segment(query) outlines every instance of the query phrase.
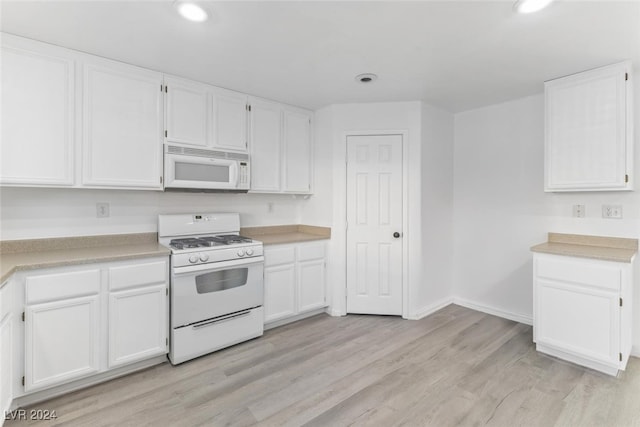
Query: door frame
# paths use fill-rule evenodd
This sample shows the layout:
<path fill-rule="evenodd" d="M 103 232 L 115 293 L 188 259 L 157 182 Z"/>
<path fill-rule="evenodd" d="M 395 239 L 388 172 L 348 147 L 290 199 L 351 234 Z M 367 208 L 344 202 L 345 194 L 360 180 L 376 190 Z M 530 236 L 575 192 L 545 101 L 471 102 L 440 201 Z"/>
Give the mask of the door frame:
<path fill-rule="evenodd" d="M 346 229 L 347 221 L 347 163 L 348 157 L 347 148 L 348 138 L 356 136 L 390 136 L 397 135 L 401 137 L 402 159 L 402 243 L 402 318 L 409 319 L 409 286 L 408 237 L 408 176 L 409 161 L 408 154 L 408 130 L 375 130 L 373 131 L 346 131 L 343 136 L 344 175 L 343 190 L 344 203 L 340 217 L 342 221 L 338 228 L 343 235 L 344 243 L 343 249 L 344 259 L 343 281 L 344 285 L 343 294 L 344 311 L 341 315 L 347 314 L 347 258 L 347 233 Z"/>

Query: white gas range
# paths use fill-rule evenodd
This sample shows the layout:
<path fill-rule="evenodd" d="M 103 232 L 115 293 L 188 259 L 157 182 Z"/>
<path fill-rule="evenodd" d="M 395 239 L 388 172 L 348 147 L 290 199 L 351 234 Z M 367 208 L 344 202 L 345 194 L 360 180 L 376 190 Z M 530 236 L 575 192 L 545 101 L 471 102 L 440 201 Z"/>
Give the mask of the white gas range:
<path fill-rule="evenodd" d="M 159 215 L 158 242 L 172 249 L 170 296 L 171 309 L 170 360 L 174 365 L 263 334 L 263 243 L 239 235 L 240 225 L 239 213 L 208 213 L 197 214 Z"/>

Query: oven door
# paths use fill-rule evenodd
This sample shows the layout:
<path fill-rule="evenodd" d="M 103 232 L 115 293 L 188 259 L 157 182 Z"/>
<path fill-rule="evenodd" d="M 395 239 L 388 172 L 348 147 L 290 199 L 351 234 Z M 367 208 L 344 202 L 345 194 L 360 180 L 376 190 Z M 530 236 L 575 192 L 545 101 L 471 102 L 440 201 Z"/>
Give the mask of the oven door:
<path fill-rule="evenodd" d="M 238 189 L 238 162 L 235 160 L 206 157 L 179 155 L 175 154 L 165 154 L 165 188 L 210 189 Z"/>
<path fill-rule="evenodd" d="M 171 322 L 172 328 L 180 327 L 230 313 L 263 305 L 264 288 L 263 283 L 263 256 L 253 258 L 220 262 L 202 265 L 179 267 L 173 269 L 171 288 Z"/>

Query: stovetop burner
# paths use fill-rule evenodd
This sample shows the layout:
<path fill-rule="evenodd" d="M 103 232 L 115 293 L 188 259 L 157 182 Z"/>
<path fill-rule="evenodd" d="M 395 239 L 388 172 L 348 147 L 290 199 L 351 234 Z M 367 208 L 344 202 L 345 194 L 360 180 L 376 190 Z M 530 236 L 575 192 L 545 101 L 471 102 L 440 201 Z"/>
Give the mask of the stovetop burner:
<path fill-rule="evenodd" d="M 203 248 L 236 244 L 243 243 L 251 243 L 253 239 L 238 235 L 219 235 L 217 236 L 207 236 L 195 238 L 188 238 L 172 239 L 170 242 L 170 247 L 179 250 L 191 248 L 197 248 L 201 247 Z"/>

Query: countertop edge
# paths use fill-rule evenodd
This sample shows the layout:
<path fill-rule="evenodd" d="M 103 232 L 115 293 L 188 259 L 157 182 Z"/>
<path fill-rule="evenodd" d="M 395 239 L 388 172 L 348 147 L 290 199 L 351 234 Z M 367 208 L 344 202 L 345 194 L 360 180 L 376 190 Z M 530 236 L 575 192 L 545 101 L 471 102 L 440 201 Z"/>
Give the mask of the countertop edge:
<path fill-rule="evenodd" d="M 114 254 L 96 255 L 89 255 L 84 258 L 76 258 L 72 256 L 66 259 L 48 260 L 36 259 L 46 252 L 20 253 L 19 255 L 35 258 L 32 261 L 19 262 L 9 268 L 0 278 L 0 288 L 1 290 L 4 286 L 15 273 L 25 271 L 66 266 L 83 265 L 104 262 L 123 261 L 131 259 L 149 258 L 153 257 L 168 256 L 172 253 L 170 250 L 159 245 L 154 249 L 135 251 L 129 253 Z M 113 246 L 112 249 L 122 248 L 126 248 L 126 246 Z"/>
<path fill-rule="evenodd" d="M 627 263 L 631 263 L 638 252 L 632 249 L 616 248 L 574 244 L 547 242 L 546 242 L 529 247 L 531 252 L 588 259 Z"/>

